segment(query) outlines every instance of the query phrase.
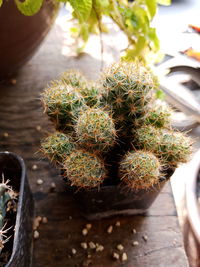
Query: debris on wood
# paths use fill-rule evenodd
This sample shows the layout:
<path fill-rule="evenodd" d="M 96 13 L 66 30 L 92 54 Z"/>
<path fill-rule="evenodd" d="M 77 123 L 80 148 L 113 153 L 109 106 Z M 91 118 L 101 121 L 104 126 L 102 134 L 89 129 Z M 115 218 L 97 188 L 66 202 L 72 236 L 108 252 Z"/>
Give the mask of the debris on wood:
<path fill-rule="evenodd" d="M 132 233 L 135 234 L 137 233 L 136 229 L 132 229 Z"/>
<path fill-rule="evenodd" d="M 75 248 L 71 248 L 73 249 L 71 250 L 73 255 L 75 255 L 77 252 Z"/>
<path fill-rule="evenodd" d="M 112 256 L 115 260 L 119 260 L 120 257 L 118 253 L 114 252 L 113 252 Z"/>
<path fill-rule="evenodd" d="M 146 243 L 148 239 L 148 236 L 147 235 L 143 235 L 142 238 L 143 238 Z"/>
<path fill-rule="evenodd" d="M 96 248 L 96 252 L 102 252 L 104 249 L 105 248 L 101 245 L 98 245 Z"/>
<path fill-rule="evenodd" d="M 43 180 L 42 179 L 38 179 L 37 182 L 38 186 L 39 185 L 43 184 Z"/>
<path fill-rule="evenodd" d="M 138 246 L 139 244 L 139 242 L 137 241 L 133 241 L 132 244 L 134 246 Z"/>
<path fill-rule="evenodd" d="M 32 167 L 32 170 L 37 170 L 38 168 L 38 167 L 35 163 Z"/>
<path fill-rule="evenodd" d="M 90 249 L 95 249 L 96 247 L 95 243 L 91 241 L 90 243 L 89 241 L 89 245 Z"/>
<path fill-rule="evenodd" d="M 117 221 L 115 225 L 115 226 L 120 227 L 121 225 L 120 221 Z"/>
<path fill-rule="evenodd" d="M 88 247 L 86 242 L 83 242 L 80 244 L 82 248 L 86 250 Z"/>
<path fill-rule="evenodd" d="M 122 261 L 127 261 L 128 259 L 128 257 L 126 253 L 124 252 L 122 255 Z"/>
<path fill-rule="evenodd" d="M 39 233 L 36 229 L 34 232 L 34 239 L 38 239 L 39 237 Z"/>
<path fill-rule="evenodd" d="M 48 221 L 47 217 L 42 217 L 42 223 L 46 224 Z"/>
<path fill-rule="evenodd" d="M 4 132 L 3 135 L 6 139 L 9 135 L 7 132 Z"/>
<path fill-rule="evenodd" d="M 107 229 L 107 233 L 110 234 L 113 232 L 113 226 L 111 224 Z"/>
<path fill-rule="evenodd" d="M 50 185 L 50 192 L 55 192 L 56 185 L 53 181 Z"/>
<path fill-rule="evenodd" d="M 37 131 L 41 131 L 41 126 L 39 125 L 37 125 L 36 128 Z"/>
<path fill-rule="evenodd" d="M 41 220 L 42 222 L 42 217 L 41 216 L 37 216 L 37 218 L 36 216 L 33 222 L 33 230 L 37 230 L 38 226 L 39 227 Z"/>
<path fill-rule="evenodd" d="M 14 79 L 10 79 L 10 83 L 13 85 L 16 85 L 17 81 L 17 80 L 13 78 Z"/>
<path fill-rule="evenodd" d="M 85 236 L 88 234 L 88 229 L 86 228 L 85 227 L 82 231 L 82 235 Z"/>
<path fill-rule="evenodd" d="M 86 223 L 86 229 L 89 230 L 92 228 L 92 224 L 88 223 L 87 225 Z"/>
<path fill-rule="evenodd" d="M 121 251 L 124 249 L 123 245 L 119 244 L 118 243 L 117 248 L 120 252 Z"/>

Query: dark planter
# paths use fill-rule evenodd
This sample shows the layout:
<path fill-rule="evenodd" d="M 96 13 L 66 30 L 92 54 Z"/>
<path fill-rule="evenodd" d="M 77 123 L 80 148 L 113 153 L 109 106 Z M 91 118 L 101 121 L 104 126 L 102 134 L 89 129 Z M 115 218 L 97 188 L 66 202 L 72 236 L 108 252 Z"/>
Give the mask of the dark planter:
<path fill-rule="evenodd" d="M 200 201 L 199 203 L 200 195 L 200 149 L 194 156 L 190 163 L 187 166 L 187 171 L 184 172 L 188 177 L 186 185 L 186 203 L 187 215 L 186 220 L 184 226 L 184 241 L 187 254 L 189 258 L 190 264 L 191 267 L 200 267 Z"/>
<path fill-rule="evenodd" d="M 89 190 L 79 190 L 74 193 L 74 196 L 82 212 L 82 215 L 89 220 L 98 219 L 109 217 L 116 215 L 132 215 L 141 214 L 145 213 L 154 201 L 160 192 L 167 180 L 168 179 L 163 179 L 159 184 L 155 186 L 148 190 L 142 189 L 135 191 L 127 188 L 121 185 L 115 185 L 101 186 L 100 189 L 96 188 Z"/>
<path fill-rule="evenodd" d="M 17 211 L 14 228 L 15 229 L 14 236 L 11 236 L 12 243 L 9 241 L 7 246 L 7 242 L 4 249 L 11 249 L 11 256 L 8 262 L 5 266 L 8 267 L 28 267 L 31 265 L 32 243 L 32 238 L 34 211 L 34 204 L 32 196 L 26 175 L 26 171 L 25 166 L 23 159 L 15 154 L 8 152 L 0 152 L 0 174 L 3 173 L 6 179 L 10 180 L 10 184 L 15 191 L 19 192 L 19 196 L 18 200 Z M 12 247 L 6 247 L 12 245 Z"/>
<path fill-rule="evenodd" d="M 50 29 L 56 17 L 58 9 L 58 3 L 56 3 L 52 0 L 46 0 L 41 9 L 36 15 L 28 17 L 29 16 L 25 16 L 18 11 L 16 6 L 13 0 L 5 1 L 0 9 L 0 34 L 1 38 L 0 45 L 0 77 L 4 77 L 16 72 L 18 68 L 22 66 L 35 52 Z"/>

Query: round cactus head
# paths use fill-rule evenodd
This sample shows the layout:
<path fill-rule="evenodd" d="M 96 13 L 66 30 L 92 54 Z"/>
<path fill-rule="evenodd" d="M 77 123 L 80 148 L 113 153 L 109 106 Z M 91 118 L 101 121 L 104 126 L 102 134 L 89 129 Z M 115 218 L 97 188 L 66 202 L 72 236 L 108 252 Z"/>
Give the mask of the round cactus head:
<path fill-rule="evenodd" d="M 149 108 L 146 113 L 145 115 L 138 119 L 136 125 L 151 125 L 157 128 L 168 128 L 170 127 L 171 117 L 172 111 L 167 105 L 159 104 L 154 103 L 153 107 Z"/>
<path fill-rule="evenodd" d="M 112 119 L 108 113 L 99 108 L 89 108 L 81 114 L 78 118 L 75 128 L 76 133 L 78 140 L 78 144 L 90 151 L 91 149 L 91 151 L 96 150 L 94 151 L 102 153 L 100 152 L 106 151 L 114 145 L 116 136 L 116 132 L 113 120 Z"/>
<path fill-rule="evenodd" d="M 154 127 L 150 126 L 146 126 L 140 128 L 135 131 L 136 142 L 135 143 L 138 148 L 147 150 L 152 152 L 158 156 L 163 163 L 167 166 L 171 168 L 177 167 L 177 164 L 187 162 L 190 155 L 192 151 L 192 144 L 191 139 L 182 133 L 164 129 L 158 129 Z"/>
<path fill-rule="evenodd" d="M 86 77 L 85 79 L 84 75 L 79 72 L 75 70 L 69 70 L 61 74 L 60 79 L 61 80 L 66 84 L 68 84 L 76 88 L 80 88 L 85 87 L 85 85 L 87 82 Z"/>
<path fill-rule="evenodd" d="M 63 162 L 64 175 L 68 178 L 72 185 L 82 188 L 90 188 L 97 187 L 104 181 L 106 173 L 104 165 L 102 161 L 96 156 L 87 152 L 79 150 L 76 150 L 65 159 L 64 164 Z"/>
<path fill-rule="evenodd" d="M 161 166 L 156 156 L 149 152 L 148 152 L 140 150 L 139 151 L 129 152 L 120 163 L 120 175 L 123 182 L 127 184 L 128 188 L 137 190 L 138 189 L 148 189 L 158 183 L 159 183 L 160 172 Z"/>
<path fill-rule="evenodd" d="M 163 161 L 164 162 L 172 168 L 176 168 L 177 167 L 179 163 L 183 163 L 187 162 L 192 152 L 192 143 L 191 138 L 190 138 L 182 133 L 178 132 L 170 131 L 165 130 L 167 131 L 163 131 L 160 148 L 160 156 Z"/>
<path fill-rule="evenodd" d="M 152 97 L 153 89 L 157 88 L 157 82 L 154 76 L 150 70 L 144 66 L 140 64 L 136 63 L 128 63 L 122 62 L 118 64 L 114 64 L 104 72 L 102 79 L 102 87 L 103 87 L 101 100 L 102 104 L 112 110 L 114 118 L 119 123 L 119 127 L 125 122 L 127 121 L 132 124 L 135 117 L 139 114 L 144 113 L 144 106 L 149 102 Z"/>
<path fill-rule="evenodd" d="M 42 95 L 42 101 L 44 106 L 45 112 L 55 124 L 56 128 L 56 129 L 61 130 L 68 131 L 72 130 L 73 120 L 74 116 L 76 116 L 81 108 L 86 105 L 83 98 L 72 86 L 67 84 L 62 81 L 55 81 L 51 83 L 51 85 L 44 92 Z"/>
<path fill-rule="evenodd" d="M 71 153 L 75 149 L 75 145 L 72 140 L 72 138 L 68 136 L 63 133 L 58 132 L 54 132 L 56 133 L 50 135 L 46 138 L 41 141 L 41 151 L 46 157 L 50 159 L 50 161 L 53 161 L 57 163 L 61 164 L 64 158 L 65 157 Z"/>

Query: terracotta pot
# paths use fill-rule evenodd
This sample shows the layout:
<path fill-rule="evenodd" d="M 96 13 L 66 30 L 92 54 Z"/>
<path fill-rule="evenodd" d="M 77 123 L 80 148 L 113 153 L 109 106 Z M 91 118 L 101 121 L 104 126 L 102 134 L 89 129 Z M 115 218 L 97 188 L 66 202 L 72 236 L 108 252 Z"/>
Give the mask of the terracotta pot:
<path fill-rule="evenodd" d="M 13 0 L 7 0 L 9 1 L 4 1 L 2 6 L 0 9 L 0 34 L 1 38 L 0 45 L 0 77 L 8 76 L 16 71 L 20 67 L 30 59 L 33 55 L 47 34 L 51 27 L 56 17 L 59 5 L 52 0 L 46 0 L 41 9 L 36 15 L 28 17 L 29 16 L 25 16 L 18 11 L 16 6 Z"/>

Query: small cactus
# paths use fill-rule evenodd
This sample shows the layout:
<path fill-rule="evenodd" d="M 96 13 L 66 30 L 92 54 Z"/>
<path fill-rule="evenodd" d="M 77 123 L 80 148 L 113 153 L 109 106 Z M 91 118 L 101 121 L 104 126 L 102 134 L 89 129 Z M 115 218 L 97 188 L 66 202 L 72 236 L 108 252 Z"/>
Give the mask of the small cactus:
<path fill-rule="evenodd" d="M 66 157 L 65 161 L 63 163 L 63 168 L 65 176 L 68 178 L 72 185 L 82 188 L 91 188 L 99 186 L 104 180 L 106 175 L 106 172 L 104 164 L 102 160 L 93 154 L 89 153 L 85 151 L 78 150 L 73 152 L 72 153 L 72 154 Z"/>
<path fill-rule="evenodd" d="M 61 75 L 60 79 L 66 84 L 68 84 L 72 86 L 81 94 L 85 101 L 86 105 L 90 106 L 91 107 L 95 106 L 98 103 L 99 99 L 99 91 L 98 84 L 94 83 L 96 82 L 91 82 L 87 81 L 85 77 L 79 72 L 72 70 L 65 72 Z"/>
<path fill-rule="evenodd" d="M 148 189 L 153 186 L 159 183 L 160 174 L 161 166 L 159 161 L 155 155 L 149 152 L 148 152 L 140 150 L 138 151 L 128 152 L 125 156 L 123 160 L 121 161 L 119 170 L 122 181 L 127 184 L 128 188 L 133 189 Z"/>
<path fill-rule="evenodd" d="M 172 110 L 167 106 L 163 104 L 159 104 L 155 105 L 147 110 L 146 114 L 142 117 L 138 119 L 136 125 L 149 125 L 153 126 L 157 128 L 169 128 L 170 126 Z"/>
<path fill-rule="evenodd" d="M 5 243 L 6 243 L 8 239 L 6 239 L 6 235 L 7 231 L 5 228 L 6 223 L 5 218 L 6 218 L 7 206 L 8 201 L 12 199 L 14 195 L 12 189 L 8 184 L 9 181 L 4 182 L 4 175 L 0 184 L 0 253 L 3 248 Z"/>
<path fill-rule="evenodd" d="M 79 72 L 75 70 L 69 70 L 65 72 L 60 76 L 60 80 L 64 82 L 66 84 L 68 84 L 72 86 L 73 87 L 77 88 L 81 88 L 85 87 L 85 85 L 87 82 L 86 77 L 85 79 L 84 75 Z"/>
<path fill-rule="evenodd" d="M 41 141 L 41 151 L 51 162 L 53 161 L 61 164 L 64 157 L 70 154 L 75 148 L 76 147 L 74 141 L 73 143 L 72 137 L 66 135 L 66 134 L 59 132 L 55 132 L 47 137 Z"/>
<path fill-rule="evenodd" d="M 145 105 L 149 103 L 152 98 L 153 94 L 153 90 L 157 88 L 157 82 L 154 76 L 151 71 L 147 68 L 143 66 L 136 63 L 124 63 L 114 64 L 104 72 L 102 79 L 102 87 L 103 87 L 101 100 L 102 104 L 112 111 L 113 116 L 120 128 L 125 124 L 125 127 L 127 127 L 134 124 L 134 121 L 137 116 L 143 114 Z"/>
<path fill-rule="evenodd" d="M 158 87 L 157 80 L 149 68 L 138 62 L 134 63 L 119 62 L 113 65 L 104 72 L 100 81 L 94 83 L 87 81 L 83 75 L 74 71 L 65 72 L 58 81 L 52 83 L 50 87 L 46 89 L 42 96 L 45 112 L 54 121 L 57 132 L 42 141 L 42 153 L 51 160 L 57 163 L 73 186 L 87 189 L 98 187 L 107 179 L 104 184 L 109 183 L 117 184 L 120 182 L 132 189 L 148 189 L 160 182 L 160 175 L 164 176 L 164 169 L 167 175 L 182 162 L 186 162 L 191 152 L 191 140 L 183 134 L 172 130 L 170 122 L 170 109 L 160 104 L 155 98 L 155 91 Z"/>
<path fill-rule="evenodd" d="M 112 119 L 106 111 L 105 113 L 102 109 L 98 108 L 89 108 L 81 114 L 78 118 L 75 128 L 76 135 L 78 140 L 78 144 L 86 149 L 93 150 L 91 151 L 96 150 L 96 152 L 102 152 L 107 151 L 114 145 L 116 136 L 116 132 L 114 123 Z"/>
<path fill-rule="evenodd" d="M 152 126 L 145 126 L 135 131 L 136 140 L 135 144 L 136 144 L 138 148 L 144 149 L 152 152 L 156 155 L 161 159 L 163 163 L 172 168 L 176 167 L 180 162 L 182 163 L 187 162 L 190 155 L 192 151 L 192 146 L 191 148 L 192 143 L 190 138 L 181 133 L 170 130 L 162 129 L 158 129 Z"/>
<path fill-rule="evenodd" d="M 71 131 L 73 128 L 74 121 L 74 117 L 78 115 L 79 110 L 85 106 L 85 102 L 83 97 L 70 85 L 65 83 L 62 81 L 55 81 L 51 83 L 51 86 L 46 89 L 42 95 L 42 100 L 44 107 L 45 112 L 55 124 L 56 129 L 66 131 Z"/>

